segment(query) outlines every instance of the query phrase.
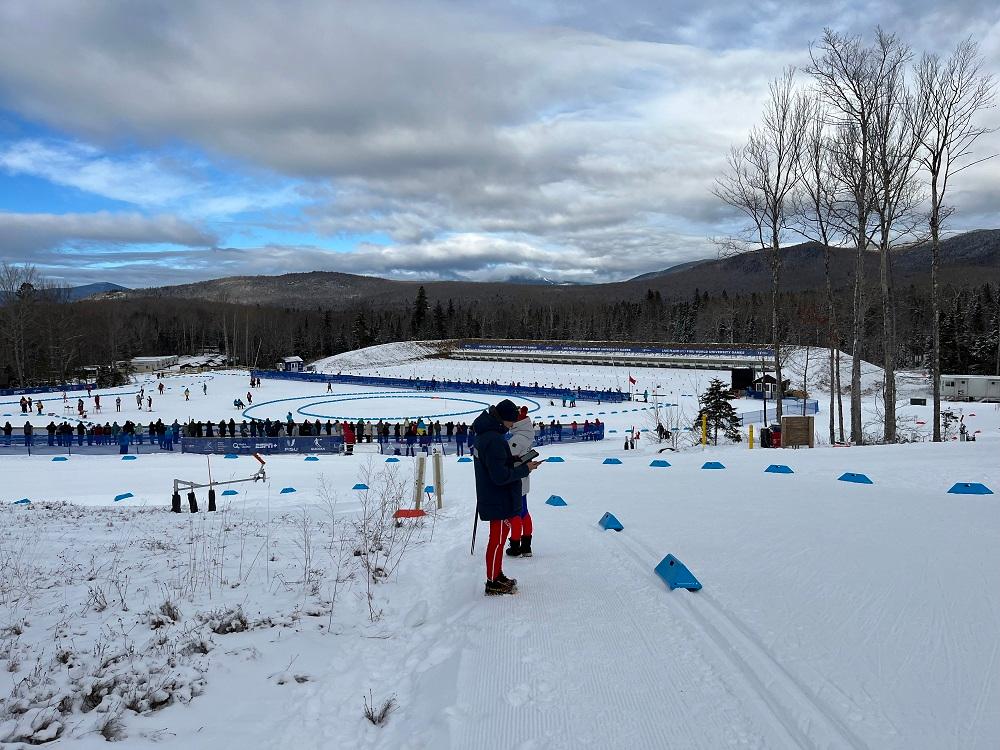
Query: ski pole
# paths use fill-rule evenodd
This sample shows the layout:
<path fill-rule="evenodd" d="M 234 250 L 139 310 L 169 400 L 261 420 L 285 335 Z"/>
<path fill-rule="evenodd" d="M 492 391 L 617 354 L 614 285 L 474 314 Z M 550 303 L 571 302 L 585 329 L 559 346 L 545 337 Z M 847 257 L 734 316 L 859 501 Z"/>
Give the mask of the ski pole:
<path fill-rule="evenodd" d="M 474 550 L 475 546 L 478 523 L 478 509 L 477 509 L 474 516 L 474 523 L 470 555 L 474 555 Z"/>

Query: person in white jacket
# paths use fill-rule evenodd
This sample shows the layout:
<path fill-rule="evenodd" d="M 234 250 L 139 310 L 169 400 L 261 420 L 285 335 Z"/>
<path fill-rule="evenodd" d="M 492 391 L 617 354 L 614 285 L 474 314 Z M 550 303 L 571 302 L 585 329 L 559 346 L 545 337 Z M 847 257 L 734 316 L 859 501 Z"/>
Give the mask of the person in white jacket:
<path fill-rule="evenodd" d="M 510 539 L 510 545 L 506 553 L 510 557 L 532 557 L 531 545 L 533 526 L 527 503 L 530 481 L 529 477 L 524 477 L 521 481 L 522 504 L 520 514 L 510 519 L 511 528 Z M 527 407 L 522 406 L 519 413 L 520 418 L 513 426 L 510 431 L 509 447 L 516 462 L 533 448 L 535 437 L 535 431 L 531 420 L 528 416 Z"/>

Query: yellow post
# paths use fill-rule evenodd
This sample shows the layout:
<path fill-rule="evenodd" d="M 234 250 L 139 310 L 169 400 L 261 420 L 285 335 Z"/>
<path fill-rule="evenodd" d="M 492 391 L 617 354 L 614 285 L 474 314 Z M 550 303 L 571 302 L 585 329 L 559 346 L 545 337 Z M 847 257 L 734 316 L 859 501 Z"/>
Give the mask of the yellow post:
<path fill-rule="evenodd" d="M 754 428 L 752 424 L 749 427 L 749 439 L 748 443 L 749 445 L 749 449 L 753 449 L 754 445 Z"/>
<path fill-rule="evenodd" d="M 707 414 L 703 413 L 702 416 L 702 432 L 701 441 L 703 448 L 707 443 Z"/>

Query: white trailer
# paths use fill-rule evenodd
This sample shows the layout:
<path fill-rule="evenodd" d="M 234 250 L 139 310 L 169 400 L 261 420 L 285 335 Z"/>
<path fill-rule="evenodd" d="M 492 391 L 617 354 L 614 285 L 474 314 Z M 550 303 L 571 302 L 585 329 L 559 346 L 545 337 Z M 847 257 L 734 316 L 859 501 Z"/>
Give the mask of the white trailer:
<path fill-rule="evenodd" d="M 953 401 L 983 401 L 1000 402 L 1000 376 L 978 375 L 942 375 L 940 391 L 943 399 Z"/>

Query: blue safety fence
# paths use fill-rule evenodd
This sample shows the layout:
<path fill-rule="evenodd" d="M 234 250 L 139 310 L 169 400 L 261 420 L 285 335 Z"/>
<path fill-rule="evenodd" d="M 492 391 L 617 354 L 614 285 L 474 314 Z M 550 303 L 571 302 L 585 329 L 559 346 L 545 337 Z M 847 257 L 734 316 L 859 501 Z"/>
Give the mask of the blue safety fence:
<path fill-rule="evenodd" d="M 0 389 L 0 397 L 11 396 L 29 395 L 51 393 L 60 393 L 64 391 L 78 391 L 90 389 L 97 390 L 96 383 L 79 382 L 53 386 L 36 387 L 13 389 Z"/>
<path fill-rule="evenodd" d="M 504 396 L 514 396 L 536 397 L 553 400 L 580 400 L 618 403 L 629 400 L 628 394 L 617 390 L 571 389 L 524 386 L 496 383 L 479 383 L 463 381 L 411 379 L 304 372 L 288 372 L 272 370 L 253 370 L 250 376 L 262 378 L 304 382 L 333 383 L 356 386 L 416 390 L 479 393 L 486 393 Z"/>
<path fill-rule="evenodd" d="M 817 400 L 808 399 L 804 401 L 805 406 L 803 412 L 803 400 L 797 399 L 782 399 L 782 412 L 784 416 L 814 415 L 819 412 L 819 404 Z M 762 409 L 756 411 L 740 413 L 741 426 L 746 426 L 752 424 L 770 423 L 777 420 L 775 403 L 769 401 L 766 411 Z"/>
<path fill-rule="evenodd" d="M 9 435 L 0 433 L 0 455 L 77 455 L 146 454 L 173 451 L 177 444 L 170 435 L 161 440 L 157 435 L 151 438 L 144 430 L 142 434 L 130 435 L 127 440 L 121 440 L 121 434 L 96 437 L 92 432 L 81 435 L 74 430 L 69 434 L 54 434 L 50 437 L 45 428 L 36 428 L 32 435 L 24 436 L 22 428 L 18 428 Z"/>

